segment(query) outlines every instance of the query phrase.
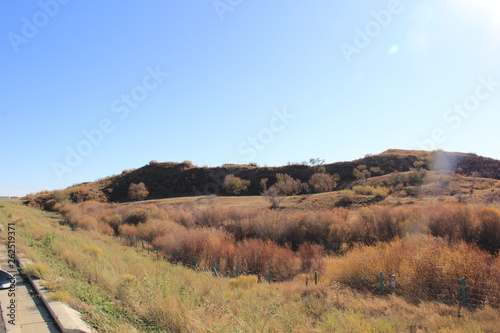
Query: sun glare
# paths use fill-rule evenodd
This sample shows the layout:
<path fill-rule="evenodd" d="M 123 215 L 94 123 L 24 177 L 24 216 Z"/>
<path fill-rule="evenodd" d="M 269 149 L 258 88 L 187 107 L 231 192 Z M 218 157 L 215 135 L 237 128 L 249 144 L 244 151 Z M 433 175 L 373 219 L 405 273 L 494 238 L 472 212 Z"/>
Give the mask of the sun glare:
<path fill-rule="evenodd" d="M 474 15 L 485 15 L 485 18 L 492 19 L 496 21 L 494 23 L 498 24 L 498 19 L 500 19 L 500 1 L 496 0 L 455 0 L 450 2 L 453 5 L 461 5 L 464 9 L 468 10 Z"/>

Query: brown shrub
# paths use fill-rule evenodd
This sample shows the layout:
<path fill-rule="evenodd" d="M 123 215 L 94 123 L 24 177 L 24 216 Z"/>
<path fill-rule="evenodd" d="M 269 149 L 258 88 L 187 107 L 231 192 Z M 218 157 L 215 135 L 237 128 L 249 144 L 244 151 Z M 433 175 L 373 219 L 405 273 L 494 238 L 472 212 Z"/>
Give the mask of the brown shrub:
<path fill-rule="evenodd" d="M 428 226 L 432 235 L 435 236 L 444 238 L 451 242 L 462 240 L 464 240 L 469 243 L 474 242 L 477 238 L 478 225 L 472 208 L 473 207 L 461 204 L 454 204 L 456 205 L 433 206 L 429 207 Z"/>
<path fill-rule="evenodd" d="M 158 237 L 153 240 L 153 245 L 161 249 L 170 261 L 176 262 L 180 262 L 187 265 L 191 265 L 196 257 L 199 261 L 205 247 L 206 239 L 206 233 L 199 229 L 190 229 L 182 228 L 178 230 Z"/>
<path fill-rule="evenodd" d="M 323 269 L 324 263 L 324 248 L 318 244 L 305 243 L 300 246 L 298 251 L 299 257 L 301 261 L 301 267 L 304 272 L 320 271 Z"/>
<path fill-rule="evenodd" d="M 142 183 L 134 184 L 135 183 L 130 184 L 128 191 L 128 197 L 132 200 L 142 200 L 148 196 L 149 192 L 146 187 L 144 183 L 140 182 Z"/>
<path fill-rule="evenodd" d="M 450 244 L 445 240 L 426 235 L 416 235 L 388 243 L 381 243 L 376 246 L 364 246 L 350 252 L 341 258 L 330 261 L 327 271 L 335 280 L 345 283 L 355 288 L 379 292 L 378 280 L 379 272 L 385 272 L 385 287 L 387 291 L 392 291 L 412 299 L 422 299 L 437 300 L 452 304 L 460 301 L 460 278 L 465 277 L 467 282 L 469 298 L 477 304 L 486 301 L 495 295 L 480 289 L 480 283 L 499 280 L 496 276 L 495 260 L 492 256 L 474 246 L 461 241 Z M 395 274 L 398 282 L 396 290 L 391 290 L 387 278 L 388 274 Z"/>
<path fill-rule="evenodd" d="M 182 226 L 172 221 L 166 220 L 152 219 L 144 223 L 137 225 L 136 232 L 137 230 L 137 237 L 146 240 L 150 242 L 156 238 L 165 235 L 169 233 L 176 232 L 184 228 Z"/>
<path fill-rule="evenodd" d="M 252 274 L 259 275 L 266 278 L 270 268 L 273 270 L 273 280 L 284 280 L 293 278 L 297 272 L 297 259 L 291 249 L 285 247 L 281 247 L 269 241 L 265 242 L 259 239 L 247 239 L 237 245 L 236 250 L 236 261 L 240 266 L 245 274 Z"/>
<path fill-rule="evenodd" d="M 478 213 L 479 226 L 478 239 L 478 245 L 485 250 L 493 254 L 497 254 L 500 249 L 500 211 L 493 208 L 481 208 Z"/>

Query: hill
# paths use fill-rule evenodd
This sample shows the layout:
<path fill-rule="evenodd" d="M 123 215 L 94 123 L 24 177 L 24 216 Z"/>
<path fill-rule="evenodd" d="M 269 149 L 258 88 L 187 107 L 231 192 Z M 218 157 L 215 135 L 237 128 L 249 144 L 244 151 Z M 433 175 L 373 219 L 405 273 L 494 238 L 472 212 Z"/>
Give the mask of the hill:
<path fill-rule="evenodd" d="M 216 194 L 225 194 L 222 185 L 225 176 L 231 174 L 250 181 L 248 188 L 244 195 L 257 195 L 261 194 L 260 180 L 268 177 L 270 185 L 275 182 L 277 173 L 285 173 L 305 183 L 315 172 L 314 166 L 303 164 L 294 164 L 278 167 L 260 167 L 252 165 L 242 165 L 228 164 L 218 167 L 197 167 L 186 161 L 182 163 L 168 162 L 164 163 L 154 162 L 137 169 L 123 171 L 122 174 L 109 177 L 93 182 L 84 183 L 69 187 L 66 191 L 73 202 L 79 202 L 91 200 L 106 202 L 121 202 L 128 201 L 128 189 L 130 184 L 144 182 L 149 192 L 148 199 L 153 199 Z M 466 176 L 474 176 L 487 178 L 500 179 L 500 161 L 470 153 L 445 152 L 441 151 L 416 151 L 391 149 L 376 155 L 369 155 L 353 161 L 340 162 L 323 165 L 325 171 L 330 174 L 337 174 L 340 178 L 337 189 L 349 188 L 356 179 L 353 175 L 353 170 L 360 165 L 364 165 L 368 168 L 380 168 L 379 174 L 389 174 L 396 171 L 401 172 L 410 171 L 418 160 L 420 168 L 434 171 L 447 170 Z M 27 199 L 42 204 L 50 198 L 50 192 L 43 192 Z"/>

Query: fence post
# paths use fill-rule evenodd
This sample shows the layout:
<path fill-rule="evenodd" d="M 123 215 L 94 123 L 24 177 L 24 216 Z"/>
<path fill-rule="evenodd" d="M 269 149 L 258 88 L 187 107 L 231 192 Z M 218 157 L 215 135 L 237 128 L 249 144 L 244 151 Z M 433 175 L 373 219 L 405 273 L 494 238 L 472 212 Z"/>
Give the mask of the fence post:
<path fill-rule="evenodd" d="M 268 283 L 271 284 L 272 280 L 273 272 L 272 274 L 272 270 L 270 267 L 268 275 Z"/>
<path fill-rule="evenodd" d="M 306 288 L 308 286 L 309 278 L 307 275 L 305 278 Z"/>
<path fill-rule="evenodd" d="M 381 296 L 384 295 L 384 289 L 383 276 L 383 272 L 380 272 L 379 275 L 379 281 L 380 287 L 379 285 L 380 290 L 379 292 Z"/>
<path fill-rule="evenodd" d="M 461 280 L 461 299 L 462 307 L 465 308 L 467 307 L 466 298 L 466 282 L 464 277 L 462 277 Z"/>
<path fill-rule="evenodd" d="M 193 261 L 193 265 L 195 270 L 197 269 L 198 259 L 197 257 L 194 257 Z"/>
<path fill-rule="evenodd" d="M 396 276 L 395 274 L 391 274 L 390 277 L 390 281 L 392 292 L 395 292 L 397 285 Z"/>
<path fill-rule="evenodd" d="M 151 243 L 147 242 L 147 248 L 148 256 L 150 253 L 150 244 Z"/>
<path fill-rule="evenodd" d="M 214 260 L 213 263 L 213 267 L 212 271 L 215 278 L 216 277 L 218 276 L 216 266 L 217 262 L 216 264 L 216 260 Z"/>
<path fill-rule="evenodd" d="M 157 261 L 159 258 L 159 250 L 160 249 L 156 248 L 156 255 Z"/>
<path fill-rule="evenodd" d="M 239 277 L 239 267 L 237 263 L 235 266 L 235 273 L 236 277 Z"/>
<path fill-rule="evenodd" d="M 318 283 L 318 274 L 316 270 L 314 273 L 314 280 L 316 286 Z"/>

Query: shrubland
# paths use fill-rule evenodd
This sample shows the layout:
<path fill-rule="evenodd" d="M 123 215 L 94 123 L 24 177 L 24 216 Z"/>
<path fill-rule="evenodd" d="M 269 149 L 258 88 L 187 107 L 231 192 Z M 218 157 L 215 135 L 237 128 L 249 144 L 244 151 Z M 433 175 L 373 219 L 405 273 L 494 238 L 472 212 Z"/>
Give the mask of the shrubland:
<path fill-rule="evenodd" d="M 435 265 L 447 264 L 445 258 L 451 258 L 451 263 L 442 269 L 440 277 L 463 276 L 488 279 L 488 274 L 472 276 L 488 269 L 493 277 L 499 259 L 461 240 L 455 241 L 423 234 L 394 239 L 387 243 L 377 242 L 372 246 L 356 244 L 343 256 L 332 256 L 325 261 L 318 285 L 305 283 L 305 274 L 296 275 L 293 280 L 271 284 L 259 283 L 255 275 L 226 279 L 159 260 L 145 251 L 127 246 L 120 238 L 100 232 L 96 229 L 70 225 L 58 215 L 41 211 L 10 202 L 0 204 L 0 222 L 4 224 L 14 221 L 16 225 L 18 251 L 23 252 L 40 267 L 46 267 L 43 277 L 56 299 L 66 301 L 84 314 L 84 319 L 101 332 L 251 332 L 255 331 L 276 332 L 359 332 L 444 331 L 454 332 L 493 331 L 498 330 L 499 312 L 488 305 L 471 311 L 442 303 L 430 302 L 423 296 L 417 301 L 398 293 L 383 297 L 361 291 L 365 288 L 362 280 L 358 286 L 356 273 L 368 275 L 381 269 L 398 274 L 399 281 L 411 273 L 426 272 Z M 90 203 L 73 208 L 67 207 L 68 212 L 77 209 L 105 224 L 98 213 L 104 211 L 115 214 L 114 222 L 137 230 L 156 219 L 155 228 L 159 227 L 160 215 L 172 214 L 166 230 L 182 227 L 186 230 L 213 230 L 199 226 L 197 217 L 202 216 L 215 227 L 218 222 L 194 208 L 169 207 L 143 208 L 147 220 L 136 219 L 137 225 L 123 223 L 138 207 L 97 205 Z M 309 242 L 292 251 L 306 268 L 319 269 L 316 259 L 326 254 L 318 245 Z M 354 223 L 354 213 L 341 210 L 334 214 L 347 214 L 346 223 Z M 272 241 L 253 238 L 245 238 L 264 247 Z M 181 215 L 186 225 L 176 222 Z M 243 215 L 256 214 L 250 210 L 242 212 Z M 118 214 L 123 218 L 121 223 L 116 222 Z"/>

